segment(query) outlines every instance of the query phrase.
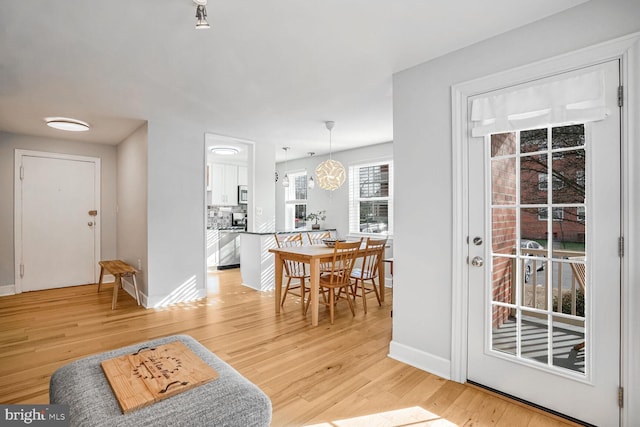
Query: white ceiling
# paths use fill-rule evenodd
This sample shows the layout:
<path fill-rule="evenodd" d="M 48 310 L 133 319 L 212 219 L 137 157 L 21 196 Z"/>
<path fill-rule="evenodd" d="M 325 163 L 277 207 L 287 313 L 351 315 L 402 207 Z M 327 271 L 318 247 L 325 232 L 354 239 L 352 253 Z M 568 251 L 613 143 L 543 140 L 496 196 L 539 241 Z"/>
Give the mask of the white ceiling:
<path fill-rule="evenodd" d="M 333 136 L 334 151 L 392 140 L 392 74 L 433 58 L 580 4 L 586 0 L 453 0 L 439 1 L 413 0 L 210 0 L 207 8 L 210 30 L 195 30 L 195 6 L 191 0 L 108 0 L 99 2 L 83 0 L 0 0 L 0 131 L 111 144 L 119 143 L 145 121 L 164 120 L 202 124 L 203 131 L 290 148 L 289 159 L 306 156 L 308 151 L 324 154 L 328 149 L 328 134 L 323 121 L 336 120 Z M 43 123 L 44 116 L 67 116 L 90 122 L 92 131 L 74 134 L 48 129 Z M 285 154 L 276 149 L 280 161 Z"/>

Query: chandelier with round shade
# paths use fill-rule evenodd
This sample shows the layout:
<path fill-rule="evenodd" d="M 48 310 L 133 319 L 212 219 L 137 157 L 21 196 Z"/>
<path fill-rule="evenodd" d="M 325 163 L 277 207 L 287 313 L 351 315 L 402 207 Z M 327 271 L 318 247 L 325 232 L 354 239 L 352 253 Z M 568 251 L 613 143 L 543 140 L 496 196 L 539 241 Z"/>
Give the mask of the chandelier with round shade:
<path fill-rule="evenodd" d="M 332 159 L 332 130 L 335 124 L 333 121 L 326 121 L 325 125 L 330 134 L 330 146 L 329 159 L 322 162 L 316 167 L 315 172 L 320 188 L 332 191 L 337 189 L 344 183 L 346 175 L 345 169 L 341 163 Z"/>

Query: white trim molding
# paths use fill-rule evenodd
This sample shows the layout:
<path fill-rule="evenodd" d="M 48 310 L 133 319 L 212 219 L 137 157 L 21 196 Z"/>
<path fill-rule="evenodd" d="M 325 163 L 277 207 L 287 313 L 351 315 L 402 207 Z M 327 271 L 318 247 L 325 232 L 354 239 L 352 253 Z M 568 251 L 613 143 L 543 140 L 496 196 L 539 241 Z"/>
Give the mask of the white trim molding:
<path fill-rule="evenodd" d="M 388 357 L 446 379 L 450 379 L 450 372 L 451 370 L 450 361 L 441 357 L 428 353 L 417 350 L 416 348 L 401 344 L 391 340 Z"/>
<path fill-rule="evenodd" d="M 633 331 L 633 326 L 640 324 L 640 288 L 633 285 L 640 280 L 640 264 L 632 262 L 640 256 L 640 226 L 632 220 L 640 215 L 640 149 L 640 109 L 638 105 L 640 98 L 640 33 L 634 33 L 626 36 L 573 52 L 452 86 L 451 92 L 452 106 L 453 201 L 452 296 L 452 332 L 451 361 L 449 375 L 442 375 L 460 383 L 466 382 L 468 350 L 467 343 L 468 284 L 467 243 L 469 214 L 468 207 L 468 144 L 471 138 L 469 126 L 471 98 L 489 92 L 617 59 L 621 61 L 621 81 L 624 88 L 624 106 L 622 112 L 622 185 L 623 191 L 622 222 L 624 241 L 624 255 L 622 264 L 621 313 L 621 385 L 624 389 L 624 400 L 621 414 L 622 426 L 640 425 L 640 406 L 630 403 L 640 401 L 640 366 L 632 362 L 640 358 L 640 336 Z"/>

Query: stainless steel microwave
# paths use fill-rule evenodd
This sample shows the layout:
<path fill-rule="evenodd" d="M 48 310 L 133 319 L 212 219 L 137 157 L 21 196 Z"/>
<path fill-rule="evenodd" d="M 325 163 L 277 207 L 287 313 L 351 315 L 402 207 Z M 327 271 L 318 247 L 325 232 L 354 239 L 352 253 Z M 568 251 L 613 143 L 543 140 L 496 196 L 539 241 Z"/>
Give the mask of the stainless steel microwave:
<path fill-rule="evenodd" d="M 248 202 L 248 189 L 246 185 L 242 185 L 238 186 L 238 203 L 241 204 L 247 204 Z"/>

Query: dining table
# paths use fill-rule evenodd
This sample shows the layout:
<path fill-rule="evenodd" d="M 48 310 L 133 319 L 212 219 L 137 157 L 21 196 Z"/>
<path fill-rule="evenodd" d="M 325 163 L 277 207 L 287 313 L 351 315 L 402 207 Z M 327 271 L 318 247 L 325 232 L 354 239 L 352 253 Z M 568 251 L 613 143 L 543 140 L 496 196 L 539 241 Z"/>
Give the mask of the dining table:
<path fill-rule="evenodd" d="M 310 268 L 310 296 L 311 318 L 312 326 L 318 326 L 319 298 L 319 281 L 321 273 L 320 264 L 332 261 L 335 248 L 323 245 L 311 245 L 282 248 L 272 248 L 268 251 L 274 254 L 275 280 L 275 310 L 276 314 L 280 314 L 284 261 L 289 260 L 309 264 Z M 384 302 L 385 276 L 385 270 L 383 257 L 378 257 L 378 280 L 381 302 Z M 359 251 L 358 257 L 363 257 L 366 253 L 364 244 Z"/>

